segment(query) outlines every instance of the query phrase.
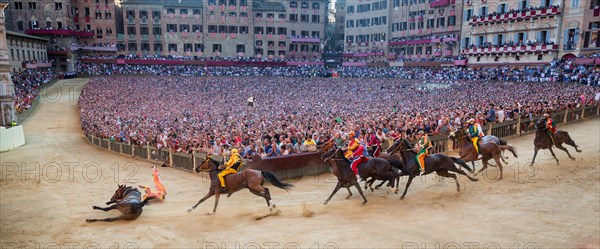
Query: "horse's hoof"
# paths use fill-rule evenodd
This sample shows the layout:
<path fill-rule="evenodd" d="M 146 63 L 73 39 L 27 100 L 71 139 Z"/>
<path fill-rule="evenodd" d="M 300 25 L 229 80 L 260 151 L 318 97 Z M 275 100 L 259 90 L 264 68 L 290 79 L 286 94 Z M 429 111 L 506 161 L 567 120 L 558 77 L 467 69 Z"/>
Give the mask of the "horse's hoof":
<path fill-rule="evenodd" d="M 577 160 L 573 157 L 569 158 L 572 160 Z"/>
<path fill-rule="evenodd" d="M 402 200 L 406 197 L 404 195 L 399 198 Z"/>
<path fill-rule="evenodd" d="M 362 204 L 363 206 L 367 204 L 367 201 L 364 201 Z"/>
<path fill-rule="evenodd" d="M 95 210 L 100 209 L 98 206 L 92 206 L 92 209 Z"/>
<path fill-rule="evenodd" d="M 379 186 L 376 186 L 375 189 L 379 189 Z"/>
<path fill-rule="evenodd" d="M 191 208 L 187 210 L 188 213 L 192 212 L 193 208 L 192 210 Z"/>
<path fill-rule="evenodd" d="M 95 221 L 91 219 L 86 219 L 86 223 L 91 223 Z"/>
<path fill-rule="evenodd" d="M 345 199 L 349 199 L 351 196 L 351 195 L 349 195 L 345 197 L 347 198 Z"/>
<path fill-rule="evenodd" d="M 215 214 L 215 213 L 210 212 L 205 215 L 211 216 Z"/>
<path fill-rule="evenodd" d="M 374 189 L 372 188 L 370 188 L 371 192 L 374 192 Z"/>
<path fill-rule="evenodd" d="M 323 205 L 327 205 L 329 203 L 327 201 L 323 203 Z"/>

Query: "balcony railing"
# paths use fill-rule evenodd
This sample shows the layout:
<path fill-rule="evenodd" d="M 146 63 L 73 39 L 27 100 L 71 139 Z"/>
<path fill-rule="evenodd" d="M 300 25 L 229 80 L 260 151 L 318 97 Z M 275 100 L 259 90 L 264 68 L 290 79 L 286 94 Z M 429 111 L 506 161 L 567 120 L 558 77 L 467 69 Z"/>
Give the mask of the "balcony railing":
<path fill-rule="evenodd" d="M 356 52 L 354 53 L 345 53 L 341 56 L 346 57 L 362 57 L 379 56 L 385 56 L 385 53 L 383 52 Z"/>
<path fill-rule="evenodd" d="M 498 14 L 494 16 L 490 16 L 473 18 L 469 21 L 469 24 L 474 26 L 478 25 L 482 25 L 486 24 L 506 22 L 517 20 L 527 20 L 533 18 L 545 17 L 550 16 L 559 15 L 561 14 L 557 7 L 550 7 L 550 8 L 539 10 L 531 10 L 523 11 L 512 13 Z"/>
<path fill-rule="evenodd" d="M 320 38 L 318 37 L 299 37 L 291 36 L 290 39 L 291 42 L 296 42 L 313 43 L 318 43 L 320 42 Z"/>
<path fill-rule="evenodd" d="M 94 32 L 90 31 L 65 30 L 45 29 L 29 29 L 24 32 L 29 35 L 54 35 L 71 36 L 75 36 L 90 37 L 94 36 Z"/>
<path fill-rule="evenodd" d="M 443 53 L 444 57 L 452 56 L 453 51 L 451 50 L 445 50 Z"/>
<path fill-rule="evenodd" d="M 463 54 L 468 55 L 494 54 L 518 53 L 522 53 L 529 52 L 537 53 L 553 51 L 558 50 L 558 44 L 552 45 L 536 45 L 526 46 L 528 45 L 520 46 L 494 47 L 478 48 L 468 48 L 463 50 Z"/>

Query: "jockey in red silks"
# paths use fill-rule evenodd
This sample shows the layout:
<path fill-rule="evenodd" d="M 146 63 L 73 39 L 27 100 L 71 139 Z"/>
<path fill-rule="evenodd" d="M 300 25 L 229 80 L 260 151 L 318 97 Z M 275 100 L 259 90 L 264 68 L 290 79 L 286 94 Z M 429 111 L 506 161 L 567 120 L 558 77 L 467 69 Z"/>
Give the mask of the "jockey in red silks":
<path fill-rule="evenodd" d="M 153 168 L 153 180 L 156 186 L 157 190 L 157 192 L 152 192 L 152 191 L 149 186 L 139 185 L 139 187 L 144 189 L 145 191 L 145 195 L 143 198 L 144 200 L 150 197 L 154 197 L 157 200 L 163 201 L 166 198 L 167 192 L 165 187 L 160 180 L 158 170 L 155 165 Z"/>
<path fill-rule="evenodd" d="M 368 130 L 369 141 L 367 145 L 370 147 L 374 148 L 373 155 L 373 157 L 377 157 L 379 155 L 381 148 L 381 140 L 380 142 L 375 133 L 376 132 L 369 131 Z"/>
<path fill-rule="evenodd" d="M 360 140 L 358 147 L 353 153 L 352 156 L 353 160 L 351 164 L 351 168 L 356 176 L 357 180 L 360 181 L 361 179 L 360 174 L 359 176 L 357 166 L 364 162 L 367 162 L 370 157 L 368 153 L 367 148 L 364 142 L 364 140 Z"/>

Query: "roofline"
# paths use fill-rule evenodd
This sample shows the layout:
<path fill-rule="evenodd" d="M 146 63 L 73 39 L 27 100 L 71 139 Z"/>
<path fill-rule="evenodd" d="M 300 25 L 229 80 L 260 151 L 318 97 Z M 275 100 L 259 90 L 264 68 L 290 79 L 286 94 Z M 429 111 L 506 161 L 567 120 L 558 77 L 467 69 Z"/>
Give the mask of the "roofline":
<path fill-rule="evenodd" d="M 26 38 L 39 40 L 49 42 L 50 40 L 45 38 L 29 35 L 22 33 L 12 31 L 8 30 L 6 30 L 6 34 L 7 36 L 9 35 L 13 36 Z"/>

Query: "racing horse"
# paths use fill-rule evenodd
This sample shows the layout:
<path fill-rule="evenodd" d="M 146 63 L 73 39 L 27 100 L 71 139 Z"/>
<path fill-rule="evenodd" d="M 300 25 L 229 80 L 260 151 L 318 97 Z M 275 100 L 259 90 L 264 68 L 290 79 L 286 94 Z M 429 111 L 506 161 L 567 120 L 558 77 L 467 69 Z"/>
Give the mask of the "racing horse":
<path fill-rule="evenodd" d="M 269 172 L 250 169 L 245 169 L 237 173 L 225 176 L 226 192 L 230 196 L 241 189 L 248 188 L 250 192 L 265 199 L 271 212 L 277 206 L 272 201 L 269 189 L 263 186 L 265 180 L 271 183 L 276 187 L 289 191 L 294 185 L 280 181 L 275 175 Z M 192 208 L 188 209 L 188 212 L 190 212 L 203 202 L 214 195 L 215 197 L 213 212 L 208 214 L 214 214 L 216 211 L 221 193 L 220 182 L 217 175 L 220 171 L 220 163 L 208 156 L 204 159 L 204 163 L 195 167 L 195 171 L 198 173 L 203 169 L 208 169 L 209 174 L 211 181 L 210 188 L 207 194 L 198 201 Z"/>
<path fill-rule="evenodd" d="M 500 147 L 501 149 L 502 154 L 501 158 L 504 163 L 508 162 L 504 159 L 508 159 L 508 157 L 507 156 L 503 156 L 505 149 L 509 149 L 516 159 L 518 157 L 516 153 L 516 151 L 513 146 L 508 144 L 507 141 L 492 135 L 487 135 L 483 137 L 478 141 L 480 144 L 487 143 L 493 143 L 499 146 L 506 146 L 504 147 Z M 447 138 L 454 139 L 457 137 L 456 133 L 460 133 L 460 128 L 457 128 L 455 131 L 451 131 L 451 132 Z M 471 161 L 473 168 L 474 171 L 475 169 L 475 163 L 474 165 L 475 160 Z M 466 135 L 466 131 L 464 131 L 465 133 L 465 137 Z"/>
<path fill-rule="evenodd" d="M 115 209 L 117 209 L 123 214 L 117 217 L 101 219 L 86 219 L 86 222 L 89 223 L 101 221 L 104 222 L 110 222 L 118 220 L 134 220 L 138 218 L 141 214 L 145 205 L 151 200 L 156 197 L 149 197 L 142 201 L 141 200 L 141 192 L 137 188 L 129 186 L 123 185 L 118 185 L 118 188 L 113 195 L 110 200 L 106 205 L 115 204 L 106 208 L 95 206 L 91 207 L 95 210 L 99 210 L 108 211 Z"/>
<path fill-rule="evenodd" d="M 355 175 L 350 166 L 351 165 L 351 161 L 345 158 L 343 150 L 338 147 L 334 147 L 329 151 L 321 156 L 326 162 L 331 160 L 330 164 L 333 174 L 337 177 L 338 182 L 334 190 L 324 204 L 326 205 L 337 191 L 342 187 L 347 188 L 349 193 L 347 199 L 352 196 L 350 189 L 351 186 L 355 186 L 363 198 L 363 204 L 367 204 L 367 200 L 359 186 L 358 182 Z M 372 185 L 375 180 L 380 180 L 389 181 L 390 185 L 394 192 L 396 191 L 394 184 L 394 179 L 398 178 L 398 174 L 393 172 L 390 164 L 387 160 L 379 158 L 372 158 L 365 162 L 362 163 L 357 166 L 358 172 L 361 178 L 365 179 L 365 189 L 369 188 L 373 191 Z"/>
<path fill-rule="evenodd" d="M 469 162 L 473 162 L 478 160 L 482 161 L 483 166 L 478 172 L 474 174 L 476 176 L 488 167 L 488 161 L 493 158 L 497 165 L 499 169 L 499 175 L 496 180 L 501 180 L 503 177 L 503 167 L 501 163 L 500 159 L 504 160 L 501 155 L 503 150 L 507 149 L 512 152 L 515 157 L 518 157 L 514 149 L 511 145 L 498 145 L 495 143 L 489 143 L 479 142 L 479 152 L 482 156 L 480 159 L 476 150 L 471 141 L 467 136 L 467 132 L 465 128 L 459 127 L 448 136 L 453 140 L 457 140 L 461 143 L 460 148 L 459 154 L 462 160 Z"/>
<path fill-rule="evenodd" d="M 551 138 L 548 138 L 545 120 L 546 119 L 542 118 L 537 121 L 535 125 L 537 129 L 534 140 L 534 155 L 532 160 L 531 165 L 533 165 L 538 152 L 541 149 L 549 149 L 552 155 L 559 165 L 559 162 L 552 149 L 553 144 Z M 561 144 L 565 143 L 575 148 L 576 152 L 580 153 L 581 151 L 566 131 L 558 130 L 553 135 L 554 141 L 554 145 L 557 148 L 566 152 L 570 159 L 575 160 L 575 158 L 571 156 L 567 149 Z"/>
<path fill-rule="evenodd" d="M 463 160 L 456 158 L 447 156 L 443 154 L 434 154 L 425 157 L 425 175 L 435 172 L 440 176 L 454 179 L 457 187 L 457 192 L 460 192 L 460 185 L 456 175 L 449 172 L 453 172 L 466 176 L 470 181 L 478 181 L 478 179 L 471 177 L 462 170 L 456 167 L 455 164 L 459 164 L 469 170 L 471 170 Z M 420 170 L 416 158 L 417 154 L 406 139 L 399 139 L 394 144 L 395 148 L 400 154 L 406 166 L 406 170 L 402 172 L 409 177 L 404 191 L 401 197 L 403 200 L 413 179 L 414 178 L 419 175 Z"/>

